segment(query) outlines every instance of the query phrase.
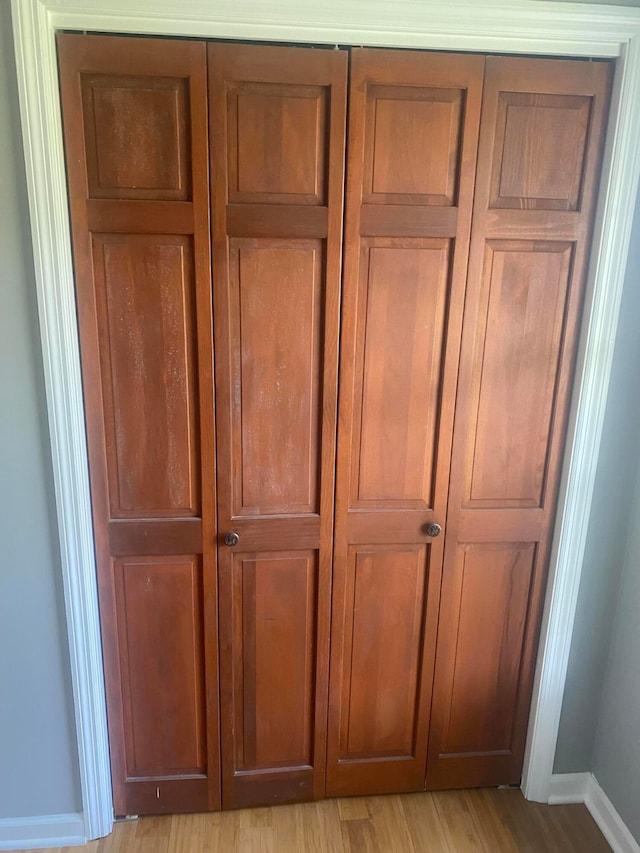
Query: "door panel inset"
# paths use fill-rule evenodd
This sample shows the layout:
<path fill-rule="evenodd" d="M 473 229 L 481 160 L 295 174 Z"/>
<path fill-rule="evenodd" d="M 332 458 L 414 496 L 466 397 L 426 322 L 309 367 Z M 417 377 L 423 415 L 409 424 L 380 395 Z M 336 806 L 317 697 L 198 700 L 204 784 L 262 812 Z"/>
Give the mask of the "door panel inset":
<path fill-rule="evenodd" d="M 313 690 L 316 628 L 315 624 L 317 573 L 316 558 L 314 552 L 237 555 L 233 563 L 234 613 L 234 714 L 237 722 L 236 765 L 239 771 L 247 771 L 289 767 L 313 766 Z"/>
<path fill-rule="evenodd" d="M 81 74 L 84 129 L 86 143 L 89 198 L 188 200 L 191 196 L 191 174 L 188 89 L 184 78 L 175 78 L 106 74 Z"/>
<path fill-rule="evenodd" d="M 490 208 L 509 208 L 563 210 L 578 210 L 586 162 L 585 155 L 593 99 L 586 96 L 501 92 L 499 96 L 492 170 Z"/>
<path fill-rule="evenodd" d="M 181 557 L 131 557 L 116 560 L 114 564 L 116 591 L 120 612 L 118 628 L 122 666 L 125 677 L 123 684 L 123 702 L 127 719 L 127 777 L 171 776 L 202 774 L 206 771 L 206 746 L 202 620 L 202 576 L 199 558 Z"/>
<path fill-rule="evenodd" d="M 325 150 L 328 87 L 283 85 L 270 83 L 240 83 L 230 87 L 228 94 L 228 143 L 229 203 L 326 204 L 326 173 Z"/>
<path fill-rule="evenodd" d="M 442 752 L 447 753 L 511 751 L 512 730 L 529 600 L 535 545 L 516 543 L 504 545 L 497 543 L 488 545 L 466 545 L 461 547 L 458 557 L 456 582 L 460 597 L 450 708 Z"/>
<path fill-rule="evenodd" d="M 403 551 L 378 546 L 374 548 L 359 546 L 350 549 L 347 611 L 353 614 L 347 635 L 344 689 L 348 712 L 344 715 L 340 754 L 341 760 L 365 757 L 414 756 L 415 744 L 420 655 L 423 627 L 424 598 L 426 587 L 426 546 L 409 548 Z"/>
<path fill-rule="evenodd" d="M 234 515 L 283 515 L 318 511 L 318 465 L 320 456 L 321 352 L 323 333 L 323 245 L 320 241 L 231 240 L 230 277 L 234 331 L 240 344 L 233 368 L 233 381 L 239 384 L 241 391 L 240 406 L 232 413 L 234 437 L 240 464 L 234 474 Z"/>
<path fill-rule="evenodd" d="M 433 87 L 387 86 L 368 85 L 367 92 L 363 203 L 455 205 L 462 134 L 464 92 L 460 88 L 440 89 Z"/>
<path fill-rule="evenodd" d="M 362 377 L 362 389 L 356 389 L 356 422 L 354 456 L 354 491 L 351 506 L 419 506 L 427 508 L 433 504 L 433 473 L 435 460 L 438 404 L 441 392 L 444 322 L 447 305 L 448 240 L 390 240 L 372 238 L 363 241 L 361 322 L 366 331 L 356 370 Z"/>
<path fill-rule="evenodd" d="M 572 244 L 537 242 L 528 244 L 514 241 L 489 243 L 486 250 L 481 299 L 487 310 L 479 318 L 475 362 L 480 374 L 476 386 L 467 452 L 469 469 L 464 506 L 542 507 L 543 495 L 564 323 L 568 282 L 571 269 Z"/>
<path fill-rule="evenodd" d="M 197 425 L 198 412 L 197 367 L 194 350 L 194 282 L 192 241 L 187 237 L 130 236 L 99 234 L 93 236 L 93 254 L 99 327 L 103 350 L 106 355 L 103 374 L 111 512 L 113 517 L 196 515 L 199 508 L 198 468 L 199 448 Z"/>

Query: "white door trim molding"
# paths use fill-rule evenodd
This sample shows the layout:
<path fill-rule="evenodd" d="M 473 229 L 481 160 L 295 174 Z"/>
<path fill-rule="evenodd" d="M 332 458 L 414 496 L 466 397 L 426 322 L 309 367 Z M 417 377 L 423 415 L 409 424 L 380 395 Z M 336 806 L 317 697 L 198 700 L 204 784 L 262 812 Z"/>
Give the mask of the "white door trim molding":
<path fill-rule="evenodd" d="M 62 561 L 86 832 L 88 839 L 109 833 L 113 818 L 83 406 L 54 36 L 57 29 L 186 36 L 408 47 L 415 48 L 619 58 L 590 277 L 587 317 L 583 330 L 572 417 L 532 707 L 523 783 L 526 797 L 544 802 L 548 799 L 576 602 L 594 483 L 640 164 L 640 9 L 538 0 L 452 0 L 444 5 L 438 0 L 330 0 L 291 0 L 105 0 L 12 0 L 12 7 L 42 343 Z"/>

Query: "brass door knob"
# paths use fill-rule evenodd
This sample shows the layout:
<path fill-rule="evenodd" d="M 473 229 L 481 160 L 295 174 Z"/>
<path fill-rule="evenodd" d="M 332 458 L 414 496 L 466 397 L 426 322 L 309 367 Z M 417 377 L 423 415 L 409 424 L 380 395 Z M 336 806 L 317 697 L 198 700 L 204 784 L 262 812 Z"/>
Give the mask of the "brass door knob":
<path fill-rule="evenodd" d="M 239 535 L 235 532 L 229 532 L 224 535 L 224 541 L 223 539 L 225 545 L 231 547 L 238 545 L 240 539 Z"/>

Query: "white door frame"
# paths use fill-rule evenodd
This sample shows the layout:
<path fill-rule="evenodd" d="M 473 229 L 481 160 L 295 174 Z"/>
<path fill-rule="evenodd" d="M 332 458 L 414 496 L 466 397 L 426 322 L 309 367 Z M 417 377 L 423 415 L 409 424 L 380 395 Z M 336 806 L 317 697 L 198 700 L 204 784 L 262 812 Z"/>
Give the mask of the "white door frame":
<path fill-rule="evenodd" d="M 66 609 L 86 838 L 96 838 L 111 832 L 113 817 L 87 456 L 54 34 L 57 29 L 433 49 L 619 58 L 590 269 L 586 317 L 583 326 L 569 432 L 524 765 L 523 790 L 527 798 L 544 802 L 548 800 L 573 624 L 602 429 L 640 165 L 640 9 L 530 0 L 318 0 L 13 0 L 12 9 L 50 435 Z"/>

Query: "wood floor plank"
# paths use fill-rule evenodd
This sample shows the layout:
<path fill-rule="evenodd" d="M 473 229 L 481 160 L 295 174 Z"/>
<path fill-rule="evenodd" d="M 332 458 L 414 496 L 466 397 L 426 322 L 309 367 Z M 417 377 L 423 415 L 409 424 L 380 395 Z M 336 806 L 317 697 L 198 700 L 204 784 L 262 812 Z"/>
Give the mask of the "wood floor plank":
<path fill-rule="evenodd" d="M 355 819 L 342 822 L 341 824 L 343 847 L 345 853 L 382 853 L 371 819 Z"/>
<path fill-rule="evenodd" d="M 117 823 L 109 837 L 79 847 L 48 849 L 40 853 L 607 853 L 611 849 L 583 805 L 551 806 L 527 802 L 519 790 L 484 789 L 469 791 L 452 791 L 333 800 L 258 809 L 203 814 L 150 817 Z"/>
<path fill-rule="evenodd" d="M 238 835 L 238 849 L 250 853 L 277 853 L 277 849 L 274 845 L 273 832 L 272 826 L 264 826 L 240 827 Z"/>
<path fill-rule="evenodd" d="M 515 841 L 519 853 L 556 853 L 560 850 L 558 837 L 552 822 L 552 812 L 556 809 L 565 809 L 567 806 L 547 806 L 540 804 L 526 801 L 519 790 L 503 790 L 496 791 L 493 802 L 501 820 L 508 828 Z M 586 807 L 582 806 L 585 813 L 587 813 Z"/>
<path fill-rule="evenodd" d="M 502 853 L 520 853 L 516 841 L 507 824 L 503 822 L 496 806 L 496 799 L 502 792 L 495 789 L 477 789 L 461 792 L 468 807 L 475 820 L 476 826 L 480 826 L 484 844 L 491 850 L 498 850 Z"/>
<path fill-rule="evenodd" d="M 304 833 L 304 840 L 305 846 L 301 849 L 312 853 L 343 853 L 344 849 L 340 827 L 338 804 L 337 800 L 326 800 L 313 804 L 316 823 L 313 827 L 309 822 L 305 822 Z"/>
<path fill-rule="evenodd" d="M 228 813 L 217 813 L 215 814 L 182 814 L 173 816 L 171 826 L 169 841 L 169 850 L 173 853 L 217 853 L 220 849 L 219 838 L 224 834 L 221 826 L 223 817 L 228 824 L 232 835 L 231 843 L 235 844 L 234 814 L 231 821 L 227 821 Z"/>
<path fill-rule="evenodd" d="M 377 842 L 381 853 L 421 853 L 416 851 L 406 821 L 406 817 L 401 805 L 402 795 L 385 795 L 368 798 L 372 824 Z"/>
<path fill-rule="evenodd" d="M 583 850 L 606 851 L 610 850 L 609 846 L 589 813 L 579 805 L 567 805 L 561 811 L 553 809 L 550 816 L 552 823 L 557 827 L 561 837 L 564 841 L 567 851 L 574 851 L 578 853 Z"/>
<path fill-rule="evenodd" d="M 415 850 L 421 853 L 457 853 L 450 844 L 439 817 L 433 795 L 415 794 L 401 795 L 402 807 Z"/>
<path fill-rule="evenodd" d="M 371 815 L 367 797 L 353 797 L 351 798 L 345 798 L 338 800 L 338 808 L 341 821 L 360 820 L 365 820 L 369 819 Z"/>
<path fill-rule="evenodd" d="M 454 791 L 446 791 L 442 792 L 434 792 L 434 802 L 443 828 L 451 846 L 458 853 L 494 853 L 483 836 L 482 829 L 476 820 L 464 796 L 464 792 Z"/>

